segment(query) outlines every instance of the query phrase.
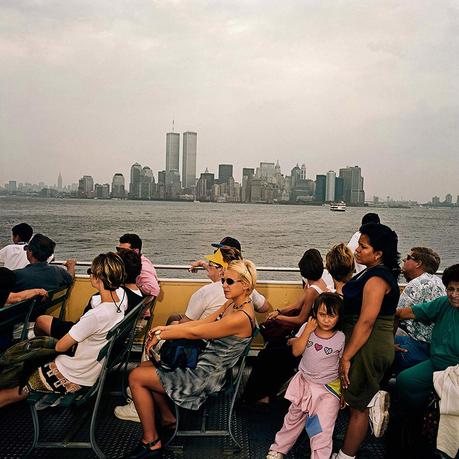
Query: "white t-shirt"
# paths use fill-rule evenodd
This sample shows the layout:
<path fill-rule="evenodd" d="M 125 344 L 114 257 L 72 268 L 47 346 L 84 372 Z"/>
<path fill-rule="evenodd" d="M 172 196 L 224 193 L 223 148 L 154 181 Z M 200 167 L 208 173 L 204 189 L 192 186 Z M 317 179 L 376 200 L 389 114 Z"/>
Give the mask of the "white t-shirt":
<path fill-rule="evenodd" d="M 10 270 L 21 269 L 28 265 L 29 263 L 24 247 L 25 243 L 20 243 L 16 244 L 11 244 L 4 247 L 0 250 L 0 262 L 3 262 L 4 267 L 10 269 Z"/>
<path fill-rule="evenodd" d="M 213 282 L 202 287 L 191 296 L 185 314 L 189 319 L 194 320 L 204 319 L 213 313 L 227 301 L 224 294 L 222 285 L 220 281 L 216 282 Z M 250 294 L 254 308 L 257 311 L 262 308 L 265 302 L 265 297 L 255 290 Z"/>
<path fill-rule="evenodd" d="M 100 351 L 107 342 L 106 336 L 110 329 L 124 318 L 124 311 L 118 312 L 115 304 L 111 302 L 104 302 L 85 313 L 75 325 L 70 329 L 69 334 L 78 344 L 75 355 L 72 357 L 65 355 L 60 355 L 56 357 L 55 361 L 57 368 L 65 378 L 74 383 L 84 386 L 91 386 L 96 382 L 102 368 L 101 363 L 96 360 Z"/>
<path fill-rule="evenodd" d="M 116 294 L 120 300 L 121 304 L 118 301 L 117 303 L 122 311 L 125 312 L 128 306 L 128 302 L 127 295 L 125 291 L 122 287 L 120 287 L 116 290 Z M 94 308 L 99 305 L 101 304 L 101 296 L 98 294 L 96 294 L 91 297 L 91 307 Z M 141 293 L 139 289 L 138 293 L 141 297 Z"/>

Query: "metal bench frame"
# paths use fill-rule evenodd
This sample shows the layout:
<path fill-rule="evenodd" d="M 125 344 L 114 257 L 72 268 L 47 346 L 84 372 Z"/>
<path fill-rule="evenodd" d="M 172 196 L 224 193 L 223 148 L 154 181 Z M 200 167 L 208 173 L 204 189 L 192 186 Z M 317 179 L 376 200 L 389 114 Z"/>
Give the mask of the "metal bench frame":
<path fill-rule="evenodd" d="M 183 450 L 181 446 L 172 446 L 171 444 L 176 437 L 230 437 L 236 446 L 236 450 L 241 450 L 242 446 L 235 437 L 233 430 L 233 421 L 234 409 L 242 379 L 246 362 L 246 358 L 250 350 L 251 344 L 257 332 L 256 330 L 254 334 L 242 353 L 234 367 L 229 369 L 226 376 L 226 381 L 222 390 L 214 394 L 211 394 L 204 404 L 201 421 L 201 426 L 200 430 L 183 430 L 179 428 L 180 422 L 180 412 L 183 408 L 174 403 L 175 415 L 177 420 L 175 429 L 172 435 L 165 445 L 165 448 Z M 226 422 L 226 429 L 218 430 L 207 429 L 208 407 L 218 397 L 223 396 L 227 397 L 230 393 L 230 400 L 229 413 Z M 236 375 L 233 374 L 233 368 L 237 368 Z"/>
<path fill-rule="evenodd" d="M 27 338 L 29 319 L 33 309 L 37 301 L 37 297 L 33 298 L 0 308 L 0 332 L 13 329 L 14 325 L 23 323 L 24 325 L 21 335 L 21 341 Z"/>
<path fill-rule="evenodd" d="M 120 370 L 126 369 L 130 355 L 135 331 L 135 324 L 148 308 L 153 308 L 156 298 L 146 297 L 134 308 L 116 325 L 108 332 L 106 345 L 100 351 L 97 360 L 102 363 L 102 368 L 97 382 L 86 392 L 82 394 L 69 394 L 63 395 L 56 393 L 34 391 L 29 395 L 28 402 L 31 412 L 34 428 L 34 434 L 33 443 L 24 457 L 28 457 L 35 448 L 44 448 L 48 449 L 65 448 L 92 449 L 99 459 L 106 457 L 98 445 L 96 439 L 96 422 L 107 374 L 115 369 Z M 40 429 L 37 407 L 38 403 L 52 404 L 59 399 L 59 407 L 66 407 L 81 406 L 91 399 L 96 394 L 95 404 L 92 410 L 89 432 L 89 442 L 77 442 L 67 441 L 67 436 L 62 442 L 53 442 L 39 441 Z M 83 415 L 77 427 L 72 428 L 72 433 L 76 433 L 83 424 L 87 418 Z M 115 348 L 119 348 L 122 352 L 116 352 Z"/>

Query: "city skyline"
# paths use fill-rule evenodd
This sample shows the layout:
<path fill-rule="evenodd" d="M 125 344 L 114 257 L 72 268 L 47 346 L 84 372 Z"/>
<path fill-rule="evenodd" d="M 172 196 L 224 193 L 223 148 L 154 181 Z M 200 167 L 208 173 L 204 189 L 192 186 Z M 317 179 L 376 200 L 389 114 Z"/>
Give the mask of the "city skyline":
<path fill-rule="evenodd" d="M 393 0 L 342 2 L 337 0 L 308 2 L 261 0 L 225 2 L 139 1 L 134 5 L 124 0 L 81 1 L 24 3 L 7 0 L 0 4 L 0 13 L 8 25 L 0 30 L 0 56 L 3 70 L 0 76 L 0 182 L 54 182 L 61 171 L 64 183 L 75 183 L 84 175 L 98 170 L 97 182 L 110 183 L 115 170 L 127 176 L 132 163 L 147 164 L 154 171 L 164 170 L 164 132 L 170 132 L 174 119 L 176 132 L 197 132 L 199 136 L 196 171 L 217 170 L 220 163 L 233 163 L 237 181 L 243 167 L 254 167 L 263 161 L 280 162 L 285 171 L 304 163 L 311 178 L 340 166 L 358 164 L 365 172 L 365 190 L 367 194 L 425 201 L 454 192 L 459 166 L 457 121 L 459 117 L 458 5 L 448 1 L 434 3 L 426 1 L 403 3 Z"/>

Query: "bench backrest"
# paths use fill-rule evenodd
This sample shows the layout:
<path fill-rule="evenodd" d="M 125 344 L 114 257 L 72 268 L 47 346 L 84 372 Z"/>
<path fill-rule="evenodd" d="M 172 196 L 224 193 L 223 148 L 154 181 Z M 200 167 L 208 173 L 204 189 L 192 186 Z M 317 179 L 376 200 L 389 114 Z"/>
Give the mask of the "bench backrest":
<path fill-rule="evenodd" d="M 54 312 L 60 309 L 59 318 L 63 320 L 65 318 L 66 308 L 66 303 L 69 296 L 71 287 L 65 287 L 58 289 L 48 291 L 48 299 L 46 302 L 46 314 L 50 315 Z"/>
<path fill-rule="evenodd" d="M 33 308 L 36 302 L 36 297 L 31 299 L 27 300 L 11 305 L 0 308 L 0 334 L 11 331 L 15 324 L 24 324 L 24 329 L 28 329 L 28 324 L 30 315 Z"/>

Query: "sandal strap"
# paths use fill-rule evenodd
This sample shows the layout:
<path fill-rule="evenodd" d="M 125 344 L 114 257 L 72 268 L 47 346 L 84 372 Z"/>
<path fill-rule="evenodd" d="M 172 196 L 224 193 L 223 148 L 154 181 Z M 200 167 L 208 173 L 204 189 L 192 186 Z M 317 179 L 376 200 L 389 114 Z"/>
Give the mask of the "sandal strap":
<path fill-rule="evenodd" d="M 159 437 L 156 439 L 146 443 L 142 441 L 141 444 L 149 448 L 153 446 L 154 446 L 162 440 Z"/>

